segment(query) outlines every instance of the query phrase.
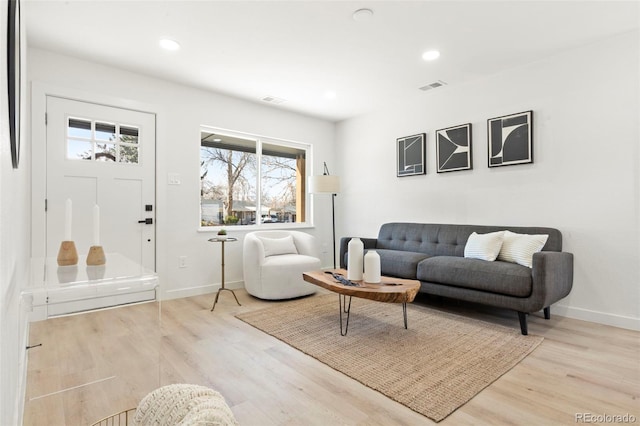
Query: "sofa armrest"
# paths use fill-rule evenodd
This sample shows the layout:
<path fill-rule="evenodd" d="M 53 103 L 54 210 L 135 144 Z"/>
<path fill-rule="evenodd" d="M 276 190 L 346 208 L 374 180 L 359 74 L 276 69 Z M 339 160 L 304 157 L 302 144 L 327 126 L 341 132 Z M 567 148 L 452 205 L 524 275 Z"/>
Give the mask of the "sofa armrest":
<path fill-rule="evenodd" d="M 533 285 L 532 298 L 535 304 L 540 309 L 547 307 L 568 295 L 572 289 L 573 277 L 573 253 L 564 252 L 542 251 L 533 255 L 533 266 L 532 271 Z"/>
<path fill-rule="evenodd" d="M 340 240 L 340 251 L 339 249 L 340 268 L 347 269 L 347 262 L 348 244 L 352 238 L 357 238 L 355 237 L 342 237 Z M 359 237 L 362 241 L 364 245 L 364 250 L 371 249 L 375 249 L 377 245 L 377 238 L 365 238 Z"/>

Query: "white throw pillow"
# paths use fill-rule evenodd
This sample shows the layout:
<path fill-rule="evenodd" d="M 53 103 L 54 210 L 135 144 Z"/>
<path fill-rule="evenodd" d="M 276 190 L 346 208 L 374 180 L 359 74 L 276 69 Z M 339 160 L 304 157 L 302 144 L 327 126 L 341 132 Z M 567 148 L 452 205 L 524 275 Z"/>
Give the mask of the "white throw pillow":
<path fill-rule="evenodd" d="M 292 235 L 287 236 L 282 238 L 273 238 L 259 237 L 262 242 L 264 249 L 265 257 L 288 254 L 297 254 L 298 252 L 296 247 Z"/>
<path fill-rule="evenodd" d="M 465 246 L 464 253 L 464 258 L 474 258 L 489 261 L 495 261 L 500 251 L 503 240 L 504 231 L 500 231 L 496 232 L 483 234 L 478 234 L 474 232 L 470 235 Z"/>
<path fill-rule="evenodd" d="M 549 236 L 545 234 L 535 235 L 514 233 L 509 231 L 505 231 L 503 244 L 498 257 L 499 260 L 515 263 L 532 268 L 532 259 L 534 253 L 541 251 Z"/>

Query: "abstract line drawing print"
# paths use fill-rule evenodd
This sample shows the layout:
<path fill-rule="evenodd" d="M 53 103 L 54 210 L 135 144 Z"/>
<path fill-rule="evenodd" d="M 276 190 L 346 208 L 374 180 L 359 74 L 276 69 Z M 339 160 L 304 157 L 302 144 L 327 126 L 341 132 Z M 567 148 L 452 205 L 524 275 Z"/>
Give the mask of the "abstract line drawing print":
<path fill-rule="evenodd" d="M 436 141 L 437 173 L 472 169 L 471 123 L 436 131 Z"/>
<path fill-rule="evenodd" d="M 425 144 L 426 134 L 419 134 L 415 135 L 397 139 L 397 177 L 424 174 L 426 173 L 425 164 Z"/>
<path fill-rule="evenodd" d="M 520 113 L 488 120 L 489 156 L 488 161 L 490 167 L 529 163 L 533 163 L 533 144 L 532 123 L 533 117 L 532 110 Z"/>

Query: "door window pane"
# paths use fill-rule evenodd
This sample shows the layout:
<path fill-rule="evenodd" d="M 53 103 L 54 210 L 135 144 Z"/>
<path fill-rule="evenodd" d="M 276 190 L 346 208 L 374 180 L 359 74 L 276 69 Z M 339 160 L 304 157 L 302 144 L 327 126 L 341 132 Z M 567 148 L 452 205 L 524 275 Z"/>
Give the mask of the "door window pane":
<path fill-rule="evenodd" d="M 67 159 L 78 160 L 92 160 L 92 143 L 87 141 L 67 140 Z"/>
<path fill-rule="evenodd" d="M 96 122 L 95 125 L 95 137 L 97 140 L 114 141 L 115 139 L 116 128 L 115 124 Z"/>
<path fill-rule="evenodd" d="M 96 150 L 95 157 L 96 161 L 111 162 L 116 162 L 116 145 L 108 143 L 96 143 Z"/>
<path fill-rule="evenodd" d="M 122 163 L 138 163 L 138 147 L 134 146 L 130 146 L 120 145 L 120 154 L 119 161 Z"/>
<path fill-rule="evenodd" d="M 92 125 L 91 121 L 80 119 L 72 118 L 68 118 L 68 124 L 67 135 L 75 138 L 92 139 L 91 126 Z"/>
<path fill-rule="evenodd" d="M 139 128 L 131 125 L 122 125 L 100 121 L 94 121 L 87 119 L 69 117 L 67 128 L 67 158 L 74 160 L 80 159 L 85 160 L 92 160 L 109 163 L 130 164 L 139 164 Z"/>
<path fill-rule="evenodd" d="M 120 141 L 124 143 L 137 144 L 139 135 L 139 129 L 134 127 L 124 126 L 120 126 Z"/>

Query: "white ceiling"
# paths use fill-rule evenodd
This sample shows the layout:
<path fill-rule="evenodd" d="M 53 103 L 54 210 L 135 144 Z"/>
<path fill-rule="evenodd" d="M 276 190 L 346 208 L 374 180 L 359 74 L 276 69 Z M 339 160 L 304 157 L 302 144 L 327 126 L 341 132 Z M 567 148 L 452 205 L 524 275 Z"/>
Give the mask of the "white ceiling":
<path fill-rule="evenodd" d="M 334 121 L 359 115 L 393 100 L 430 95 L 417 89 L 440 79 L 452 86 L 491 75 L 637 28 L 640 22 L 638 1 L 375 1 L 236 1 L 171 1 L 21 0 L 23 20 L 26 24 L 29 45 L 257 102 L 268 95 L 285 99 L 278 107 Z M 167 52 L 157 46 L 161 36 L 173 37 L 183 47 L 178 52 Z M 353 11 L 364 7 L 374 10 L 373 19 L 363 22 L 353 20 Z M 442 57 L 432 62 L 422 61 L 421 54 L 428 49 L 440 49 Z M 336 91 L 334 100 L 325 98 L 326 91 Z"/>

